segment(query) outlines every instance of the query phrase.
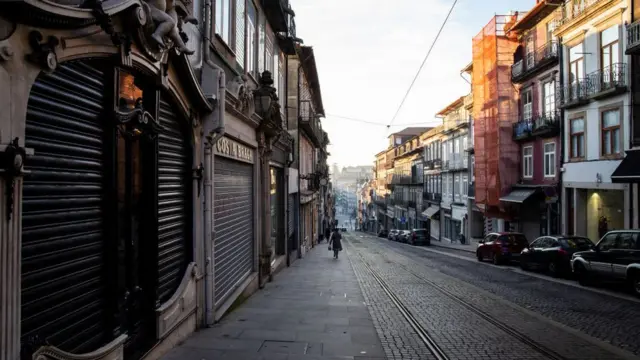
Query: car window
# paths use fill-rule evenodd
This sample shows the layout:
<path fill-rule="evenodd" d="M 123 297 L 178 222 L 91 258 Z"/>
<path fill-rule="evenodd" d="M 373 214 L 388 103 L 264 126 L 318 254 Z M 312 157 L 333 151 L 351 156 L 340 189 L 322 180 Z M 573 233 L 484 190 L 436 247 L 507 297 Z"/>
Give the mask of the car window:
<path fill-rule="evenodd" d="M 548 247 L 550 248 L 559 247 L 560 245 L 559 241 L 557 239 L 548 237 Z"/>
<path fill-rule="evenodd" d="M 496 240 L 497 236 L 496 234 L 491 234 L 486 236 L 484 241 L 487 242 L 491 242 Z"/>
<path fill-rule="evenodd" d="M 615 247 L 616 243 L 616 239 L 618 235 L 618 233 L 609 233 L 604 236 L 602 240 L 598 243 L 598 249 L 602 251 L 606 251 L 611 249 Z"/>
<path fill-rule="evenodd" d="M 617 249 L 632 250 L 636 248 L 636 242 L 637 238 L 636 233 L 626 232 L 624 233 L 619 233 L 617 239 L 615 248 Z"/>
<path fill-rule="evenodd" d="M 587 250 L 591 248 L 593 244 L 590 239 L 583 237 L 573 237 L 567 238 L 560 239 L 560 242 L 563 247 L 572 249 L 583 250 Z"/>
<path fill-rule="evenodd" d="M 544 238 L 537 238 L 539 239 L 536 239 L 529 245 L 534 248 L 540 247 L 540 246 L 542 243 Z"/>
<path fill-rule="evenodd" d="M 413 231 L 418 235 L 426 235 L 426 230 L 424 229 L 420 229 Z"/>

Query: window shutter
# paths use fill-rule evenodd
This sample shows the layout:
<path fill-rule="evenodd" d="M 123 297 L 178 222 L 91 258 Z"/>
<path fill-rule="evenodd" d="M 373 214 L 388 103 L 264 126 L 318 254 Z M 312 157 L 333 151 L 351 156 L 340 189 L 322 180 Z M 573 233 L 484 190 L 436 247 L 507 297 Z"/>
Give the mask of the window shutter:
<path fill-rule="evenodd" d="M 245 11 L 245 0 L 236 0 L 236 23 L 235 50 L 236 60 L 241 69 L 244 69 L 245 51 L 245 24 L 246 20 Z"/>
<path fill-rule="evenodd" d="M 266 55 L 265 54 L 266 60 L 266 70 L 270 71 L 270 72 L 274 73 L 274 42 L 273 38 L 274 36 L 272 31 L 267 27 L 266 32 L 266 47 L 265 51 Z"/>

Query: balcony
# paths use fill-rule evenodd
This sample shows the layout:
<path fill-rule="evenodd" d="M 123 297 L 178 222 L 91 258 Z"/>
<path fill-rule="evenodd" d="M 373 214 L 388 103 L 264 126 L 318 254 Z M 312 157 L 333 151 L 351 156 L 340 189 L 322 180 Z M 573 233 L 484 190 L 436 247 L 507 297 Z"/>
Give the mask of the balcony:
<path fill-rule="evenodd" d="M 453 112 L 444 118 L 444 133 L 450 132 L 463 127 L 469 125 L 469 119 L 461 114 L 457 112 Z"/>
<path fill-rule="evenodd" d="M 627 45 L 626 54 L 629 55 L 636 54 L 640 54 L 640 20 L 626 26 L 627 32 Z"/>
<path fill-rule="evenodd" d="M 299 123 L 300 129 L 310 138 L 312 143 L 318 148 L 322 148 L 323 135 L 323 131 L 321 128 L 319 119 L 316 115 L 310 100 L 304 100 L 300 102 L 301 109 L 300 107 Z"/>
<path fill-rule="evenodd" d="M 513 125 L 513 140 L 518 141 L 525 141 L 537 137 L 548 137 L 558 135 L 560 128 L 560 111 L 555 111 L 544 114 L 535 116 L 531 119 L 521 120 L 514 124 Z"/>
<path fill-rule="evenodd" d="M 435 202 L 440 202 L 442 198 L 442 195 L 439 193 L 432 193 L 427 192 L 423 193 L 423 199 L 428 201 Z"/>
<path fill-rule="evenodd" d="M 429 160 L 424 162 L 424 169 L 427 170 L 433 170 L 434 168 L 434 162 L 433 160 Z"/>
<path fill-rule="evenodd" d="M 598 13 L 604 6 L 612 4 L 617 0 L 568 0 L 562 7 L 557 10 L 557 26 L 554 35 L 559 35 L 567 30 L 572 24 L 576 24 L 589 17 L 589 15 Z"/>
<path fill-rule="evenodd" d="M 470 93 L 464 97 L 463 104 L 463 105 L 465 108 L 466 109 L 471 109 L 473 106 L 473 93 Z"/>
<path fill-rule="evenodd" d="M 391 180 L 391 183 L 395 185 L 400 184 L 411 184 L 412 179 L 410 175 L 408 174 L 393 174 L 393 176 Z"/>
<path fill-rule="evenodd" d="M 473 138 L 471 135 L 470 137 L 463 149 L 463 151 L 473 154 L 474 152 L 474 145 Z"/>
<path fill-rule="evenodd" d="M 536 74 L 545 69 L 550 65 L 556 64 L 558 60 L 559 46 L 558 41 L 550 41 L 537 49 L 533 52 L 526 55 L 525 58 L 512 65 L 511 69 L 512 83 L 521 83 Z"/>
<path fill-rule="evenodd" d="M 608 97 L 628 91 L 627 74 L 627 64 L 621 63 L 617 63 L 603 69 L 590 73 L 584 78 L 572 83 L 559 88 L 560 103 L 562 108 L 569 108 L 586 104 L 593 99 L 600 99 Z"/>
<path fill-rule="evenodd" d="M 407 207 L 416 209 L 416 201 L 412 200 L 408 200 L 410 201 L 407 201 Z"/>

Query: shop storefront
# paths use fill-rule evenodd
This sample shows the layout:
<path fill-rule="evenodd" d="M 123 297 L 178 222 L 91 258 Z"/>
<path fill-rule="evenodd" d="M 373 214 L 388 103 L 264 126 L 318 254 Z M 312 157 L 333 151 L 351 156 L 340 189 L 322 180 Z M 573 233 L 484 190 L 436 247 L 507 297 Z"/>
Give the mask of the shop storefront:
<path fill-rule="evenodd" d="M 215 307 L 220 308 L 245 281 L 255 269 L 256 244 L 255 239 L 255 227 L 254 222 L 256 201 L 254 180 L 255 176 L 255 161 L 256 151 L 251 145 L 242 143 L 228 136 L 219 139 L 214 149 L 214 207 L 213 211 L 215 238 L 214 245 L 215 297 Z"/>
<path fill-rule="evenodd" d="M 0 65 L 4 78 L 0 131 L 4 153 L 21 160 L 4 169 L 0 187 L 7 189 L 0 210 L 0 259 L 0 293 L 4 294 L 0 308 L 0 352 L 8 358 L 105 358 L 114 355 L 133 360 L 162 346 L 163 341 L 177 343 L 195 329 L 202 268 L 198 268 L 195 236 L 202 228 L 194 168 L 203 161 L 198 135 L 202 118 L 215 110 L 202 93 L 183 48 L 176 49 L 171 41 L 165 50 L 148 42 L 153 25 L 144 27 L 140 19 L 150 19 L 149 9 L 130 2 L 128 6 L 110 6 L 108 17 L 99 4 L 92 11 L 50 1 L 4 4 L 3 12 L 13 14 L 2 34 L 3 47 L 9 54 Z M 127 40 L 127 44 L 114 44 L 115 38 Z M 91 14 L 101 14 L 107 18 L 93 19 Z M 110 29 L 99 28 L 108 19 Z M 26 15 L 38 13 L 37 19 Z"/>
<path fill-rule="evenodd" d="M 386 214 L 386 229 L 389 231 L 393 229 L 397 229 L 394 222 L 395 218 L 395 214 L 394 207 L 391 206 L 387 209 Z"/>
<path fill-rule="evenodd" d="M 456 241 L 454 240 L 462 239 L 466 240 L 468 235 L 467 234 L 466 224 L 467 210 L 466 206 L 452 205 L 451 210 L 451 221 L 453 222 L 451 231 L 452 231 L 450 239 Z"/>
<path fill-rule="evenodd" d="M 441 231 L 440 230 L 441 225 L 440 222 L 440 215 L 441 211 L 438 205 L 431 204 L 424 212 L 423 210 L 422 216 L 426 219 L 428 219 L 429 225 L 430 235 L 432 240 L 439 241 L 441 240 L 440 235 Z"/>
<path fill-rule="evenodd" d="M 282 168 L 271 166 L 270 169 L 270 177 L 271 181 L 270 186 L 270 210 L 271 232 L 272 262 L 274 262 L 277 257 L 285 254 L 285 233 L 284 212 L 285 208 L 284 197 L 284 177 Z"/>
<path fill-rule="evenodd" d="M 607 189 L 566 188 L 567 200 L 572 206 L 568 206 L 569 210 L 567 216 L 572 226 L 572 233 L 577 235 L 586 236 L 596 243 L 607 231 L 629 228 L 627 227 L 628 215 L 628 198 L 625 198 L 625 190 Z"/>

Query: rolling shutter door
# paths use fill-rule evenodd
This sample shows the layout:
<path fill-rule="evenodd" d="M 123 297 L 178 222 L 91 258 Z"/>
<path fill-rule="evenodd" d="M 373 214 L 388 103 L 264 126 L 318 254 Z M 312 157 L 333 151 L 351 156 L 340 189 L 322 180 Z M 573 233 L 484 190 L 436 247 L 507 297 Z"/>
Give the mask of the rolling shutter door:
<path fill-rule="evenodd" d="M 189 201 L 191 185 L 190 174 L 190 146 L 185 136 L 181 122 L 172 109 L 170 104 L 161 100 L 159 111 L 159 121 L 163 128 L 160 132 L 158 138 L 158 281 L 157 298 L 160 303 L 167 301 L 177 289 L 186 269 L 187 261 L 190 257 L 188 253 L 190 237 L 191 222 Z"/>
<path fill-rule="evenodd" d="M 83 352 L 93 350 L 104 344 L 107 334 L 103 251 L 105 241 L 103 215 L 104 187 L 104 166 L 103 155 L 104 141 L 103 96 L 105 92 L 102 72 L 84 62 L 62 63 L 52 75 L 40 75 L 33 86 L 28 105 L 26 124 L 26 147 L 34 149 L 36 155 L 26 158 L 25 169 L 31 172 L 24 179 L 22 219 L 22 301 L 21 336 L 23 342 L 34 336 L 70 352 Z"/>
<path fill-rule="evenodd" d="M 295 214 L 296 216 L 295 207 L 295 195 L 288 195 L 288 235 L 291 236 L 294 234 L 295 230 Z"/>
<path fill-rule="evenodd" d="M 215 241 L 214 247 L 215 281 L 215 302 L 217 307 L 223 303 L 252 270 L 253 266 L 254 240 L 253 221 L 254 217 L 253 184 L 253 165 L 235 161 L 218 156 L 215 157 L 214 196 Z"/>

